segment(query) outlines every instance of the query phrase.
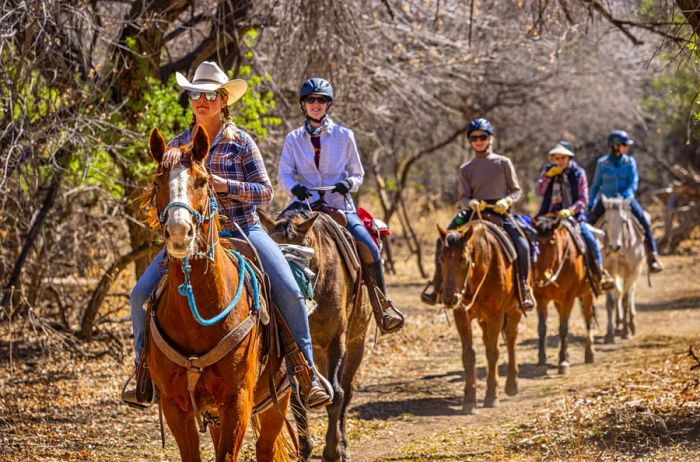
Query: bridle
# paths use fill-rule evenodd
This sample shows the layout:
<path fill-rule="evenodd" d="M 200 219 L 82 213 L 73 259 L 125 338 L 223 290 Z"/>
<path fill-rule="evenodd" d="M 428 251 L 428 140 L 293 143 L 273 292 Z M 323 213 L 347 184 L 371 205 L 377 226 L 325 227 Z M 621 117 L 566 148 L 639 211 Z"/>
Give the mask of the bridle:
<path fill-rule="evenodd" d="M 559 245 L 556 246 L 556 250 L 557 258 L 559 261 L 557 268 L 554 272 L 548 270 L 550 269 L 545 270 L 545 277 L 546 279 L 542 282 L 537 282 L 538 287 L 543 288 L 548 286 L 551 284 L 558 286 L 557 282 L 558 277 L 561 272 L 566 261 L 566 257 L 570 242 L 570 239 L 565 239 L 565 243 L 564 248 L 560 256 L 559 253 Z M 559 227 L 562 226 L 560 221 L 555 228 L 552 229 L 552 238 L 556 241 L 556 232 Z M 547 273 L 552 274 L 547 278 Z"/>

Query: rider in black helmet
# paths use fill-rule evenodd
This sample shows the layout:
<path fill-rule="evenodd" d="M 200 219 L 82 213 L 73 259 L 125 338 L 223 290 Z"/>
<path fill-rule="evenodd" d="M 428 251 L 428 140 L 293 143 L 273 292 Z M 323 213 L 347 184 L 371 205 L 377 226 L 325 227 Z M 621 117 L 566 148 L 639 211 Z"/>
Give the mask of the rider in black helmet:
<path fill-rule="evenodd" d="M 398 331 L 404 324 L 403 315 L 386 296 L 386 291 L 381 253 L 378 246 L 358 216 L 350 193 L 358 190 L 363 181 L 364 173 L 352 130 L 336 124 L 328 114 L 335 96 L 329 82 L 321 78 L 310 78 L 303 83 L 300 89 L 300 105 L 305 118 L 304 125 L 291 132 L 286 136 L 279 164 L 278 181 L 281 187 L 292 194 L 293 199 L 287 209 L 308 208 L 307 200 L 312 203 L 319 199 L 318 192 L 308 190 L 314 187 L 333 186 L 333 190 L 323 197 L 329 206 L 344 212 L 347 219 L 347 228 L 356 240 L 359 254 L 365 272 L 382 295 L 381 306 L 373 306 L 376 320 L 383 333 Z"/>

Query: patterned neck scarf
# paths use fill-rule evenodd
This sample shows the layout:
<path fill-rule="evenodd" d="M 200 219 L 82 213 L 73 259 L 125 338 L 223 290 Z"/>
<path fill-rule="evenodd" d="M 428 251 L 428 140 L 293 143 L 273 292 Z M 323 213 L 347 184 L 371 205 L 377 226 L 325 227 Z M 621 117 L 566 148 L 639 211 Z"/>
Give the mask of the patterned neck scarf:
<path fill-rule="evenodd" d="M 308 117 L 305 120 L 305 129 L 308 134 L 312 137 L 318 137 L 325 131 L 329 129 L 331 121 L 330 115 L 326 114 L 323 118 L 320 126 L 317 127 L 313 127 Z"/>

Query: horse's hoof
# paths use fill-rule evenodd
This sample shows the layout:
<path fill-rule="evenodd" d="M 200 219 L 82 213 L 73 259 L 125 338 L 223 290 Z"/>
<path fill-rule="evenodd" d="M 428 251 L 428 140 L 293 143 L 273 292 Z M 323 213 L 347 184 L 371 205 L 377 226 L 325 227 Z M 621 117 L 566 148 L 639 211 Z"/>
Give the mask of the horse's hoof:
<path fill-rule="evenodd" d="M 537 366 L 540 367 L 546 367 L 547 365 L 546 358 L 540 358 L 538 361 Z"/>
<path fill-rule="evenodd" d="M 592 351 L 587 350 L 585 353 L 585 362 L 586 364 L 590 364 L 594 362 L 594 352 Z"/>
<path fill-rule="evenodd" d="M 484 407 L 487 408 L 494 408 L 499 406 L 499 402 L 498 398 L 492 397 L 494 398 L 485 398 L 484 401 Z"/>
<path fill-rule="evenodd" d="M 615 339 L 614 334 L 607 334 L 604 339 L 604 343 L 607 344 L 613 344 L 615 343 Z"/>
<path fill-rule="evenodd" d="M 467 415 L 471 415 L 475 413 L 474 412 L 476 407 L 476 402 L 470 402 L 472 401 L 468 402 L 464 402 L 462 408 L 463 414 Z"/>
<path fill-rule="evenodd" d="M 567 362 L 562 362 L 561 364 L 560 362 L 558 369 L 558 373 L 561 375 L 568 375 L 569 371 L 569 363 Z"/>
<path fill-rule="evenodd" d="M 629 340 L 633 338 L 633 334 L 631 332 L 627 331 L 628 332 L 623 332 L 622 336 L 620 337 L 625 340 Z"/>
<path fill-rule="evenodd" d="M 518 386 L 517 381 L 513 381 L 511 382 L 507 382 L 506 384 L 505 391 L 508 396 L 514 396 L 518 394 Z"/>

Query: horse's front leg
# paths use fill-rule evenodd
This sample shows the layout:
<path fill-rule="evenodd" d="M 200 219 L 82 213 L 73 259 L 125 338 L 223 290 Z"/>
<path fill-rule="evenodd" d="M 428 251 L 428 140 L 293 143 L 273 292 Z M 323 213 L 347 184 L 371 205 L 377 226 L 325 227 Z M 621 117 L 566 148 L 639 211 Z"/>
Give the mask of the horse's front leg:
<path fill-rule="evenodd" d="M 623 339 L 631 339 L 633 335 L 632 334 L 632 325 L 633 321 L 632 317 L 631 308 L 630 298 L 632 297 L 631 288 L 627 288 L 622 298 L 623 321 L 622 326 L 622 330 L 621 335 Z"/>
<path fill-rule="evenodd" d="M 330 343 L 327 356 L 328 372 L 327 377 L 331 382 L 334 393 L 333 401 L 326 409 L 328 417 L 328 423 L 322 460 L 325 462 L 335 462 L 341 459 L 339 443 L 339 436 L 340 432 L 339 425 L 340 413 L 344 398 L 344 392 L 340 385 L 340 375 L 344 365 L 345 359 L 345 334 L 335 336 L 335 338 Z"/>
<path fill-rule="evenodd" d="M 538 297 L 537 302 L 538 328 L 538 366 L 546 366 L 546 347 L 547 325 L 546 327 L 548 306 L 549 301 L 543 298 Z"/>
<path fill-rule="evenodd" d="M 216 448 L 216 462 L 221 462 L 236 461 L 243 443 L 248 423 L 251 417 L 253 398 L 253 383 L 252 372 L 249 373 L 250 379 L 246 378 L 242 384 L 230 384 L 239 387 L 226 395 L 218 405 L 218 410 L 220 418 L 220 435 L 218 445 Z"/>
<path fill-rule="evenodd" d="M 465 373 L 465 378 L 463 408 L 463 412 L 467 414 L 471 414 L 476 406 L 476 384 L 475 380 L 476 374 L 476 355 L 473 346 L 473 334 L 470 317 L 466 310 L 460 308 L 453 310 L 455 322 L 460 338 L 462 347 L 462 360 Z"/>
<path fill-rule="evenodd" d="M 364 336 L 350 340 L 347 350 L 344 367 L 342 372 L 341 385 L 344 395 L 339 417 L 340 439 L 341 439 L 340 446 L 341 460 L 344 462 L 350 460 L 347 437 L 347 416 L 349 405 L 352 399 L 354 390 L 354 380 L 363 358 L 365 342 Z"/>
<path fill-rule="evenodd" d="M 175 439 L 179 449 L 182 462 L 201 462 L 199 446 L 199 434 L 197 430 L 193 409 L 188 405 L 184 411 L 177 402 L 171 398 L 166 396 L 162 396 L 161 403 L 162 409 L 166 422 L 172 433 Z M 189 404 L 189 398 L 185 402 Z"/>
<path fill-rule="evenodd" d="M 258 439 L 256 443 L 256 461 L 271 461 L 278 460 L 284 456 L 277 452 L 286 451 L 283 442 L 282 433 L 285 423 L 286 415 L 291 393 L 288 392 L 279 398 L 280 411 L 274 406 L 269 407 L 267 410 L 256 417 L 260 429 Z"/>
<path fill-rule="evenodd" d="M 581 298 L 581 303 L 583 311 L 586 328 L 585 360 L 587 364 L 594 362 L 594 348 L 593 350 L 594 339 L 592 327 L 592 323 L 594 316 L 595 307 L 593 298 L 593 294 L 590 289 L 586 288 L 585 292 Z"/>
<path fill-rule="evenodd" d="M 516 359 L 515 349 L 519 324 L 522 314 L 517 308 L 508 313 L 505 329 L 506 340 L 507 340 L 508 355 L 507 376 L 505 390 L 506 394 L 510 396 L 515 396 L 518 392 L 518 384 L 517 380 L 518 374 L 518 367 Z"/>
<path fill-rule="evenodd" d="M 636 335 L 636 303 L 635 299 L 636 293 L 636 281 L 630 289 L 628 296 L 629 325 L 631 335 L 633 336 Z"/>
<path fill-rule="evenodd" d="M 568 344 L 569 322 L 571 312 L 574 300 L 568 299 L 561 302 L 555 302 L 559 313 L 560 322 L 559 327 L 560 345 L 558 371 L 560 375 L 567 375 L 570 367 L 568 352 Z"/>
<path fill-rule="evenodd" d="M 617 301 L 609 291 L 606 295 L 607 326 L 606 336 L 604 340 L 606 344 L 611 344 L 615 343 L 615 326 L 614 311 L 616 308 Z M 614 290 L 616 293 L 617 289 Z"/>
<path fill-rule="evenodd" d="M 499 403 L 497 385 L 498 387 L 498 356 L 499 358 L 498 343 L 499 335 L 503 326 L 504 319 L 504 315 L 501 310 L 495 317 L 484 321 L 480 321 L 486 351 L 487 365 L 487 389 L 484 401 L 484 407 L 497 407 Z"/>

